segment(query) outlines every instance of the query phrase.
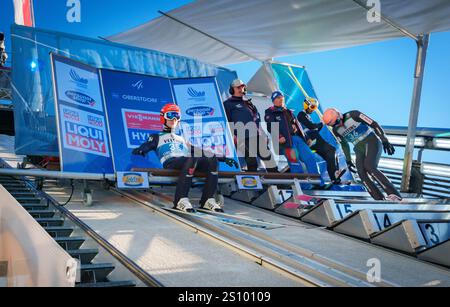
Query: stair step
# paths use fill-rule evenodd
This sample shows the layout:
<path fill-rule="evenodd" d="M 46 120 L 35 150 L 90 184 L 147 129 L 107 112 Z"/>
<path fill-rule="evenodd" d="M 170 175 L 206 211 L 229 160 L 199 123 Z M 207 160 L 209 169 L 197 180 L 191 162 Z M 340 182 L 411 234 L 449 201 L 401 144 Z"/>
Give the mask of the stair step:
<path fill-rule="evenodd" d="M 87 283 L 80 284 L 76 284 L 76 287 L 85 288 L 91 287 L 94 288 L 108 288 L 127 287 L 135 287 L 136 285 L 137 284 L 133 281 L 111 281 L 109 282 Z"/>
<path fill-rule="evenodd" d="M 10 187 L 4 186 L 4 187 L 7 191 L 11 193 L 14 192 L 32 192 L 32 190 L 30 188 L 26 187 Z"/>
<path fill-rule="evenodd" d="M 40 210 L 44 210 L 48 208 L 48 205 L 45 203 L 41 203 L 39 204 L 21 204 L 24 209 L 28 211 Z"/>
<path fill-rule="evenodd" d="M 11 194 L 11 195 L 15 197 L 36 197 L 36 194 L 34 192 L 30 192 L 26 191 L 27 192 L 19 191 L 14 191 L 9 193 Z"/>
<path fill-rule="evenodd" d="M 4 183 L 0 183 L 1 184 L 6 188 L 15 188 L 20 187 L 24 188 L 28 186 L 26 184 L 21 182 L 16 183 L 12 183 L 6 182 Z"/>
<path fill-rule="evenodd" d="M 0 182 L 12 195 L 46 231 L 62 247 L 73 257 L 80 261 L 80 283 L 76 284 L 77 287 L 94 287 L 98 288 L 121 287 L 135 287 L 136 283 L 130 280 L 118 281 L 109 281 L 108 277 L 115 268 L 114 264 L 108 263 L 91 263 L 99 253 L 99 249 L 80 249 L 86 239 L 82 237 L 70 236 L 74 232 L 74 228 L 63 226 L 66 220 L 62 217 L 54 217 L 57 212 L 53 210 L 49 210 L 49 204 L 40 197 L 38 192 L 34 191 L 32 186 L 30 186 L 20 180 L 10 179 L 4 177 L 0 177 Z"/>
<path fill-rule="evenodd" d="M 32 211 L 28 211 L 30 215 L 34 218 L 49 218 L 54 217 L 54 216 L 56 212 L 51 210 L 34 210 Z"/>
<path fill-rule="evenodd" d="M 74 258 L 80 260 L 81 264 L 90 264 L 95 257 L 96 257 L 98 253 L 98 249 L 78 249 L 76 250 L 67 250 L 67 253 Z"/>
<path fill-rule="evenodd" d="M 85 239 L 81 237 L 58 237 L 54 238 L 57 243 L 66 250 L 75 250 L 81 247 L 81 246 L 85 241 Z"/>
<path fill-rule="evenodd" d="M 81 283 L 83 283 L 108 282 L 107 277 L 114 269 L 115 268 L 113 264 L 109 263 L 102 263 L 98 264 L 90 264 L 82 265 L 80 266 L 81 276 Z"/>
<path fill-rule="evenodd" d="M 64 222 L 64 219 L 62 218 L 37 218 L 35 219 L 41 226 L 45 227 L 52 226 L 63 226 Z"/>
<path fill-rule="evenodd" d="M 44 228 L 50 236 L 54 237 L 69 237 L 72 233 L 74 229 L 69 227 L 59 226 L 60 227 L 55 227 L 49 226 L 51 227 L 44 227 Z"/>
<path fill-rule="evenodd" d="M 43 200 L 42 199 L 35 197 L 17 197 L 15 198 L 19 203 L 23 204 L 26 203 L 39 203 Z"/>
<path fill-rule="evenodd" d="M 23 185 L 25 184 L 21 181 L 15 180 L 10 181 L 6 180 L 0 180 L 0 184 L 4 186 L 7 185 Z"/>

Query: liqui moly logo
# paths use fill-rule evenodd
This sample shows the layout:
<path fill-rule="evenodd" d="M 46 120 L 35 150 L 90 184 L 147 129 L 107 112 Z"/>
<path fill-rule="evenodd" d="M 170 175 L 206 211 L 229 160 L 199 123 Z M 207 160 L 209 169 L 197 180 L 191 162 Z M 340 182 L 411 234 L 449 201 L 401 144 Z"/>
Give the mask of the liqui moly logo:
<path fill-rule="evenodd" d="M 88 115 L 88 123 L 93 126 L 99 127 L 103 127 L 103 122 L 102 118 L 96 116 L 90 115 Z"/>
<path fill-rule="evenodd" d="M 80 120 L 80 116 L 78 112 L 72 110 L 66 109 L 65 110 L 64 108 L 63 113 L 64 118 L 72 121 L 76 121 L 79 122 Z"/>
<path fill-rule="evenodd" d="M 105 136 L 102 130 L 76 123 L 65 121 L 66 137 L 66 144 L 73 149 L 79 149 L 84 152 L 106 156 L 109 156 L 107 152 L 107 147 L 105 141 Z"/>

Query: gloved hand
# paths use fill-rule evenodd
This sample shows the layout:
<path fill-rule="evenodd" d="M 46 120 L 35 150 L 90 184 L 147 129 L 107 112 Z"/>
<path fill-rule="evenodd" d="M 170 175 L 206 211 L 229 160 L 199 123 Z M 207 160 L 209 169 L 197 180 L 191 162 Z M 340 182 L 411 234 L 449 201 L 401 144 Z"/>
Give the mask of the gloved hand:
<path fill-rule="evenodd" d="M 353 163 L 352 161 L 346 161 L 348 169 L 351 171 L 349 172 L 356 173 L 357 173 L 357 171 L 356 167 Z"/>
<path fill-rule="evenodd" d="M 138 147 L 138 148 L 133 149 L 132 154 L 134 155 L 138 155 L 145 156 L 146 154 L 145 152 Z"/>
<path fill-rule="evenodd" d="M 229 158 L 225 158 L 225 162 L 224 160 L 225 164 L 226 164 L 231 167 L 237 168 L 238 169 L 239 167 L 237 162 L 233 159 Z"/>
<path fill-rule="evenodd" d="M 388 154 L 389 155 L 393 155 L 395 153 L 395 149 L 393 145 L 386 139 L 386 138 L 382 140 L 383 148 L 384 152 Z"/>
<path fill-rule="evenodd" d="M 322 122 L 321 122 L 317 125 L 319 125 L 317 129 L 319 131 L 324 127 L 324 123 Z"/>

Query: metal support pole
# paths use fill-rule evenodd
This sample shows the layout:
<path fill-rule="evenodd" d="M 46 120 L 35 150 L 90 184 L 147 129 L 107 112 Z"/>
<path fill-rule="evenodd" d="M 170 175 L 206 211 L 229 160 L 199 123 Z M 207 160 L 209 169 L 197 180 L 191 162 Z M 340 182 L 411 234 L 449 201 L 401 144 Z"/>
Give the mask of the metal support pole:
<path fill-rule="evenodd" d="M 414 153 L 414 145 L 420 105 L 422 88 L 426 58 L 430 34 L 426 34 L 418 38 L 417 45 L 418 48 L 417 53 L 416 65 L 414 77 L 414 86 L 410 114 L 404 159 L 403 172 L 401 187 L 401 192 L 408 192 L 410 184 L 413 157 Z"/>
<path fill-rule="evenodd" d="M 101 181 L 107 179 L 111 181 L 115 181 L 116 179 L 115 174 L 86 173 L 63 172 L 57 171 L 48 171 L 37 169 L 20 169 L 4 168 L 0 168 L 0 175 L 19 176 L 26 176 L 48 178 L 68 179 L 81 180 L 96 180 Z"/>

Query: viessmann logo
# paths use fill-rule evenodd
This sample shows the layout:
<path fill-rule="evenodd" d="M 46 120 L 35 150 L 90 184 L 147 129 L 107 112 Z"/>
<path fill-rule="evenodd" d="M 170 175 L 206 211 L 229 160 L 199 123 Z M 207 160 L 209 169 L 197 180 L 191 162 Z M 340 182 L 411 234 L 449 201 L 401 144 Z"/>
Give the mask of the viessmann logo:
<path fill-rule="evenodd" d="M 210 116 L 214 115 L 215 110 L 213 108 L 205 106 L 201 106 L 199 107 L 193 107 L 186 110 L 186 114 L 187 114 L 194 117 L 197 116 L 202 116 L 200 117 L 206 116 Z"/>
<path fill-rule="evenodd" d="M 144 183 L 144 179 L 141 174 L 137 173 L 125 173 L 122 178 L 123 183 L 125 186 L 129 186 L 134 187 L 142 185 Z"/>

